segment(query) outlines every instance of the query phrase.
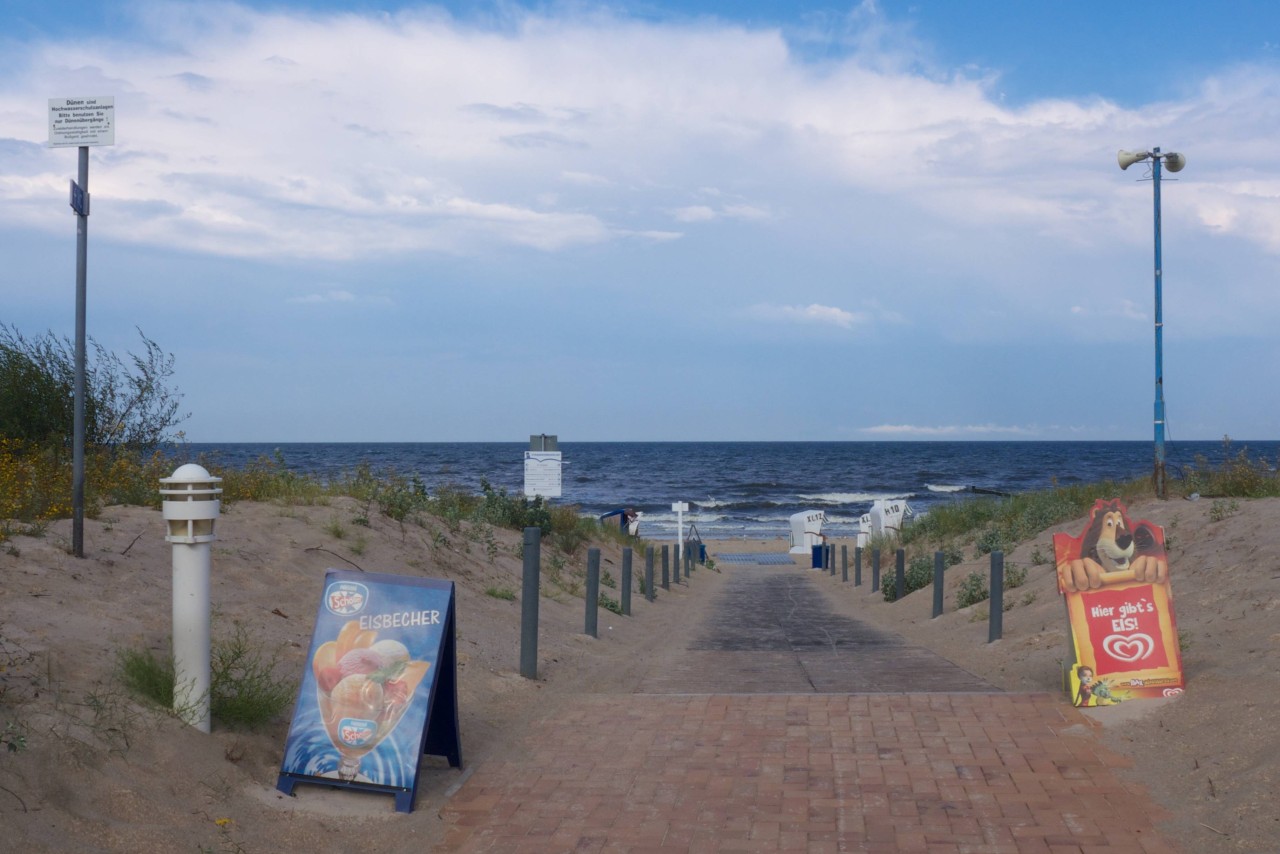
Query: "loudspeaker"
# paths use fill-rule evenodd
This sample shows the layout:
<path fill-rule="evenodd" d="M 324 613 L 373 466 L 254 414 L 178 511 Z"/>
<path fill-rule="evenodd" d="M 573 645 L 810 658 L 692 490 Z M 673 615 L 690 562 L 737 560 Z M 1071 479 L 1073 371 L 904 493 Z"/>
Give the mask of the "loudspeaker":
<path fill-rule="evenodd" d="M 1125 170 L 1134 163 L 1145 160 L 1150 156 L 1150 152 L 1133 152 L 1125 150 L 1119 150 L 1117 158 L 1121 170 Z"/>
<path fill-rule="evenodd" d="M 1185 156 L 1179 153 L 1171 153 L 1164 154 L 1165 166 L 1169 172 L 1175 173 L 1181 171 L 1184 167 L 1186 163 Z"/>

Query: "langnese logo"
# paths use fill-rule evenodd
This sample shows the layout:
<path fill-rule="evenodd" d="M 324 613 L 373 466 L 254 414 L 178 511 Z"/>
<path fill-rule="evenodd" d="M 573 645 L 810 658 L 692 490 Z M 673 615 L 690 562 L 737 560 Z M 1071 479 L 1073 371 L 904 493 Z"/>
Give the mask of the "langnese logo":
<path fill-rule="evenodd" d="M 368 601 L 369 595 L 368 588 L 363 584 L 351 581 L 333 582 L 327 589 L 325 595 L 325 606 L 329 612 L 339 616 L 349 616 L 357 614 L 364 608 Z"/>

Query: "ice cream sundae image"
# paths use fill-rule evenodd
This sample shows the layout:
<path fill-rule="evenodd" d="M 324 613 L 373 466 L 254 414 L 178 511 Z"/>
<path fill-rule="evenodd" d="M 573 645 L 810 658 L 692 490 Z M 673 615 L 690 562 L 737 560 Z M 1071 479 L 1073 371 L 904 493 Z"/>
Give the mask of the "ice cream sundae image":
<path fill-rule="evenodd" d="M 344 781 L 356 780 L 362 758 L 392 732 L 404 714 L 417 687 L 427 672 L 431 662 L 411 660 L 407 646 L 396 640 L 377 640 L 377 631 L 361 629 L 358 619 L 346 622 L 336 640 L 326 642 L 317 649 L 312 661 L 320 713 L 328 735 L 341 758 L 337 776 Z"/>

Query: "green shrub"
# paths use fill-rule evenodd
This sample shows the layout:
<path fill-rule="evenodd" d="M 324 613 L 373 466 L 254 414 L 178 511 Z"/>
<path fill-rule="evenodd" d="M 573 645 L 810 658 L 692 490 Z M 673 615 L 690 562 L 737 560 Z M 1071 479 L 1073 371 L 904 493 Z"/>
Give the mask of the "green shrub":
<path fill-rule="evenodd" d="M 912 558 L 905 567 L 904 576 L 904 590 L 906 595 L 932 585 L 934 569 L 932 555 L 919 555 Z M 886 602 L 893 602 L 896 598 L 896 568 L 882 577 L 882 594 Z"/>
<path fill-rule="evenodd" d="M 971 571 L 962 581 L 956 593 L 956 605 L 959 610 L 987 600 L 990 596 L 987 579 L 983 573 L 976 571 Z"/>
<path fill-rule="evenodd" d="M 158 657 L 149 650 L 138 650 L 129 649 L 119 652 L 117 668 L 119 677 L 128 691 L 141 699 L 147 700 L 158 706 L 168 709 L 173 708 L 175 675 L 172 657 Z"/>
<path fill-rule="evenodd" d="M 999 551 L 1004 551 L 1006 547 L 1006 534 L 999 529 L 993 527 L 985 530 L 977 537 L 975 545 L 977 557 Z"/>
<path fill-rule="evenodd" d="M 508 588 L 502 587 L 488 587 L 485 592 L 490 597 L 506 601 L 513 601 L 517 598 L 515 592 Z"/>
<path fill-rule="evenodd" d="M 1024 567 L 1020 567 L 1011 563 L 1006 563 L 1004 569 L 1004 585 L 1008 590 L 1022 586 L 1026 581 L 1028 574 L 1028 570 Z"/>
<path fill-rule="evenodd" d="M 252 640 L 241 626 L 229 637 L 214 641 L 212 646 L 209 699 L 211 718 L 229 727 L 255 729 L 277 718 L 288 708 L 294 697 L 294 687 L 276 677 L 277 656 L 265 657 L 258 642 Z M 174 705 L 175 672 L 171 656 L 158 657 L 149 650 L 122 650 L 118 657 L 118 674 L 126 689 L 136 696 L 171 711 Z"/>
<path fill-rule="evenodd" d="M 1217 499 L 1212 502 L 1209 513 L 1210 520 L 1214 522 L 1219 522 L 1239 511 L 1239 503 L 1234 499 Z"/>
<path fill-rule="evenodd" d="M 278 663 L 278 654 L 268 657 L 263 654 L 261 644 L 252 639 L 239 625 L 230 637 L 214 642 L 212 646 L 210 698 L 212 718 L 227 726 L 253 729 L 275 720 L 291 705 L 295 695 L 294 687 L 276 677 L 275 670 Z"/>
<path fill-rule="evenodd" d="M 1224 460 L 1215 468 L 1203 455 L 1197 455 L 1194 465 L 1188 467 L 1183 471 L 1182 486 L 1185 494 L 1198 493 L 1206 497 L 1272 497 L 1280 495 L 1280 478 L 1264 458 L 1252 459 L 1246 446 L 1233 455 L 1230 436 L 1224 436 L 1223 441 Z"/>
<path fill-rule="evenodd" d="M 531 499 L 521 495 L 510 496 L 504 489 L 495 489 L 487 479 L 481 478 L 482 497 L 472 515 L 475 520 L 510 529 L 519 530 L 530 527 L 539 527 L 545 535 L 552 531 L 551 513 L 542 496 L 537 496 Z"/>
<path fill-rule="evenodd" d="M 621 615 L 622 612 L 620 603 L 602 592 L 598 596 L 598 606 L 614 613 Z"/>
<path fill-rule="evenodd" d="M 178 413 L 181 394 L 168 385 L 174 373 L 174 359 L 138 329 L 142 344 L 142 354 L 128 353 L 124 360 L 89 337 L 86 342 L 85 387 L 85 445 L 127 449 L 148 452 L 171 439 L 173 428 L 188 416 Z M 75 366 L 75 344 L 71 339 L 48 333 L 30 340 L 12 326 L 0 322 L 0 436 L 47 447 L 68 447 L 73 421 Z"/>

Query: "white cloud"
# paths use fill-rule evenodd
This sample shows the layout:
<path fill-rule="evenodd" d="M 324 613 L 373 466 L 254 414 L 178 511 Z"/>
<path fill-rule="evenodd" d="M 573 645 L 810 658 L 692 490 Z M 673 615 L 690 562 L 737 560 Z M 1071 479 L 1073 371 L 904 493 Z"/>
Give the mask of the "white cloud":
<path fill-rule="evenodd" d="M 53 42 L 29 46 L 0 84 L 0 226 L 64 230 L 69 152 L 45 149 L 45 99 L 54 90 L 115 93 L 118 143 L 93 152 L 94 235 L 99 238 L 238 257 L 382 260 L 401 253 L 483 257 L 511 248 L 558 254 L 639 238 L 674 248 L 685 229 L 752 246 L 781 267 L 839 255 L 895 272 L 895 310 L 765 305 L 764 315 L 848 329 L 872 316 L 877 324 L 915 322 L 945 293 L 964 293 L 953 328 L 975 336 L 1024 327 L 1034 304 L 1068 285 L 1081 312 L 1140 319 L 1136 303 L 1104 307 L 1115 281 L 1105 249 L 1150 252 L 1150 191 L 1114 167 L 1114 150 L 1154 138 L 1188 153 L 1188 167 L 1165 194 L 1166 235 L 1171 249 L 1230 237 L 1248 250 L 1280 258 L 1280 163 L 1274 156 L 1274 116 L 1280 114 L 1280 76 L 1274 68 L 1241 66 L 1187 88 L 1180 99 L 1127 109 L 1102 99 L 1048 99 L 1007 107 L 986 75 L 933 67 L 927 48 L 868 3 L 814 32 L 842 32 L 839 51 L 813 63 L 778 30 L 710 20 L 651 22 L 596 9 L 507 10 L 498 22 L 464 23 L 432 8 L 386 16 L 258 11 L 233 4 L 200 2 L 146 7 L 146 39 L 131 43 L 100 37 L 71 46 Z M 1280 320 L 1280 296 L 1259 296 L 1250 303 L 1250 318 Z M 834 264 L 821 271 L 828 295 L 840 280 Z M 743 302 L 767 298 L 758 283 Z"/>
<path fill-rule="evenodd" d="M 603 176 L 571 170 L 565 170 L 561 172 L 561 178 L 564 182 L 586 187 L 608 187 L 612 185 L 611 181 Z"/>
<path fill-rule="evenodd" d="M 845 329 L 850 329 L 857 324 L 863 323 L 868 319 L 865 315 L 834 307 L 816 304 L 787 306 L 764 304 L 756 304 L 747 310 L 748 315 L 759 320 L 809 324 L 830 325 Z"/>
<path fill-rule="evenodd" d="M 313 304 L 336 303 L 350 303 L 356 301 L 355 295 L 345 290 L 331 290 L 324 293 L 315 293 L 288 299 L 290 303 Z"/>
<path fill-rule="evenodd" d="M 1028 436 L 1039 435 L 1041 431 L 1035 428 L 991 424 L 977 425 L 943 425 L 933 426 L 911 425 L 893 425 L 885 424 L 860 429 L 860 432 L 872 435 L 927 438 L 946 438 L 951 437 L 1001 435 Z"/>
<path fill-rule="evenodd" d="M 710 207 L 702 205 L 684 207 L 673 211 L 673 216 L 677 221 L 688 223 L 709 221 L 717 218 L 716 212 Z"/>

